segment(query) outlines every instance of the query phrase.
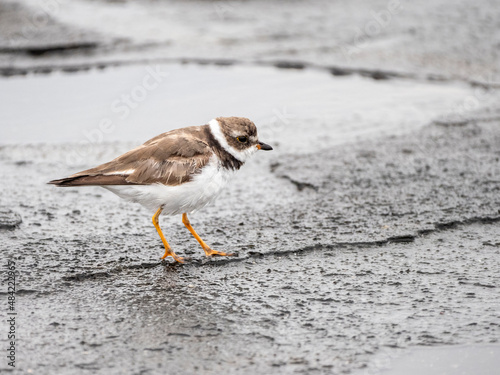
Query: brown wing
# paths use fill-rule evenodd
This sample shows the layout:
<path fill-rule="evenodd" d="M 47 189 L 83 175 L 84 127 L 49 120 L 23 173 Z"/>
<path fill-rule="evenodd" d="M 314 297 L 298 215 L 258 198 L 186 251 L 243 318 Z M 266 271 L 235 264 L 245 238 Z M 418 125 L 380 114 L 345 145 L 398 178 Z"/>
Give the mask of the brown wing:
<path fill-rule="evenodd" d="M 101 165 L 75 174 L 69 177 L 48 182 L 60 186 L 111 185 L 121 185 L 134 184 L 139 185 L 157 183 L 174 186 L 189 181 L 195 174 L 199 173 L 202 167 L 208 163 L 213 153 L 206 141 L 204 135 L 206 131 L 205 126 L 179 129 L 164 133 L 148 141 L 142 145 L 118 157 L 110 162 Z"/>

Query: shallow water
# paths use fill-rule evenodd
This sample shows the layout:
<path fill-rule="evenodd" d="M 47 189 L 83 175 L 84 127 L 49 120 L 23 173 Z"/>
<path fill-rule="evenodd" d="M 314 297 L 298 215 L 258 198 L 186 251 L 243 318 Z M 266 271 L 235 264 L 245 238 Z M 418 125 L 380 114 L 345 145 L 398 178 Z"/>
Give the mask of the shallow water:
<path fill-rule="evenodd" d="M 131 66 L 75 73 L 59 73 L 43 76 L 1 78 L 0 93 L 2 111 L 0 143 L 14 144 L 39 142 L 60 143 L 64 142 L 97 143 L 112 141 L 133 141 L 140 143 L 160 133 L 183 126 L 204 124 L 214 117 L 235 115 L 249 117 L 257 123 L 262 140 L 283 144 L 301 153 L 374 135 L 392 135 L 410 131 L 429 123 L 434 117 L 451 112 L 471 94 L 471 89 L 465 85 L 407 81 L 401 80 L 378 81 L 358 76 L 334 77 L 327 73 L 310 69 L 297 71 L 263 67 L 239 66 L 235 67 L 152 65 L 148 66 Z"/>
<path fill-rule="evenodd" d="M 372 363 L 377 363 L 382 367 L 387 367 L 378 371 L 363 371 L 356 374 L 365 374 L 396 375 L 404 374 L 409 375 L 468 375 L 472 374 L 477 375 L 491 375 L 498 374 L 500 366 L 500 345 L 496 344 L 479 344 L 475 345 L 446 346 L 434 347 L 422 347 L 412 348 L 392 360 L 383 355 L 379 355 Z"/>

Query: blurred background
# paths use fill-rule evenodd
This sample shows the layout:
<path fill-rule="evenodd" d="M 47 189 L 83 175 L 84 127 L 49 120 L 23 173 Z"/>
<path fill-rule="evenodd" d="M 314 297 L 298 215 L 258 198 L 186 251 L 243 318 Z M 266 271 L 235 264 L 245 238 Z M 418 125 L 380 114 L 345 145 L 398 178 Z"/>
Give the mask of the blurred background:
<path fill-rule="evenodd" d="M 395 130 L 422 125 L 438 114 L 462 114 L 489 105 L 489 98 L 480 97 L 470 89 L 499 85 L 499 8 L 495 1 L 468 2 L 426 1 L 417 3 L 405 1 L 245 1 L 241 0 L 195 1 L 4 0 L 0 5 L 0 73 L 3 77 L 0 98 L 3 104 L 0 143 L 45 141 L 76 142 L 88 139 L 101 141 L 141 140 L 174 127 L 205 123 L 216 116 L 237 114 L 250 117 L 265 130 L 273 121 L 308 122 L 306 128 L 327 122 L 327 134 L 336 142 L 367 131 Z M 112 121 L 107 134 L 98 135 L 99 122 Z M 397 114 L 392 110 L 396 107 L 402 110 Z M 30 111 L 22 110 L 28 103 Z M 372 81 L 384 81 L 376 86 Z"/>
<path fill-rule="evenodd" d="M 183 374 L 254 373 L 383 374 L 494 374 L 499 367 L 500 301 L 500 5 L 498 0 L 345 0 L 222 0 L 218 1 L 116 0 L 0 0 L 0 248 L 3 262 L 15 261 L 17 280 L 17 369 L 0 360 L 0 369 L 37 374 Z M 238 255 L 230 259 L 206 259 L 177 217 L 162 217 L 163 231 L 177 253 L 190 259 L 183 267 L 158 261 L 163 251 L 147 210 L 122 201 L 103 189 L 56 189 L 45 182 L 103 163 L 163 132 L 184 126 L 205 124 L 214 117 L 247 116 L 257 124 L 261 140 L 272 145 L 275 151 L 257 154 L 237 175 L 215 204 L 190 218 L 195 228 L 213 248 Z M 2 318 L 0 333 L 5 346 L 6 320 Z"/>

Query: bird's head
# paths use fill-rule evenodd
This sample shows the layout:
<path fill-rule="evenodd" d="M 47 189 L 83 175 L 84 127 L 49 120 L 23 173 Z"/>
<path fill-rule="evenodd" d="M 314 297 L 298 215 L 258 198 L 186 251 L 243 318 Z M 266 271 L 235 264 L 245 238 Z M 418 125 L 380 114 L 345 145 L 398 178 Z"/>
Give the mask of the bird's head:
<path fill-rule="evenodd" d="M 259 150 L 263 150 L 268 151 L 274 149 L 269 145 L 259 141 L 256 127 L 254 123 L 248 119 L 243 117 L 219 117 L 209 122 L 212 133 L 219 142 L 223 148 L 241 162 L 245 162 L 249 157 Z"/>

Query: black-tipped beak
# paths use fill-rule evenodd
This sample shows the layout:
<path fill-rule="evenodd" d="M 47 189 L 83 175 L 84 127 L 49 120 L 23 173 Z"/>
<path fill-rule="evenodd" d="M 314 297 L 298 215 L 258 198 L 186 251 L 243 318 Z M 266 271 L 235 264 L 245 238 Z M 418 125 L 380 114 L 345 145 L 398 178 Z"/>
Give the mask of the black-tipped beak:
<path fill-rule="evenodd" d="M 262 142 L 259 142 L 259 144 L 257 146 L 258 149 L 261 150 L 270 151 L 268 150 L 273 150 L 273 148 L 269 145 Z"/>

